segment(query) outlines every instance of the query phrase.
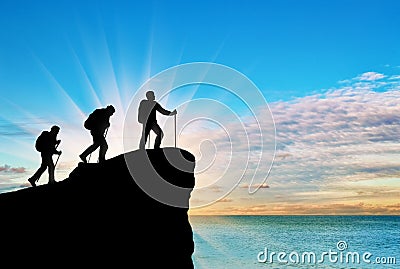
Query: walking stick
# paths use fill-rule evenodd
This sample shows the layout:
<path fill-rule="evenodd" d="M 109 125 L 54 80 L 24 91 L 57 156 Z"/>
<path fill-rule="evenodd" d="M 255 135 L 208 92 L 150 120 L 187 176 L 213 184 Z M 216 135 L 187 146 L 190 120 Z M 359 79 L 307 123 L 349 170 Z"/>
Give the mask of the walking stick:
<path fill-rule="evenodd" d="M 174 116 L 174 135 L 175 145 L 175 149 L 177 147 L 177 143 L 176 140 L 177 142 L 176 137 L 176 113 Z"/>
<path fill-rule="evenodd" d="M 61 154 L 59 155 L 58 156 L 58 157 L 54 166 L 55 168 L 59 160 Z M 58 148 L 59 144 L 60 143 L 58 143 L 55 148 L 56 150 Z M 61 141 L 60 140 L 60 142 L 61 142 Z"/>
<path fill-rule="evenodd" d="M 61 155 L 61 152 L 58 156 L 54 167 L 56 167 L 58 162 Z"/>
<path fill-rule="evenodd" d="M 108 126 L 105 132 L 104 137 L 105 138 L 106 138 L 108 131 L 109 127 Z M 99 155 L 97 162 L 98 164 L 99 162 L 99 157 L 100 157 Z"/>

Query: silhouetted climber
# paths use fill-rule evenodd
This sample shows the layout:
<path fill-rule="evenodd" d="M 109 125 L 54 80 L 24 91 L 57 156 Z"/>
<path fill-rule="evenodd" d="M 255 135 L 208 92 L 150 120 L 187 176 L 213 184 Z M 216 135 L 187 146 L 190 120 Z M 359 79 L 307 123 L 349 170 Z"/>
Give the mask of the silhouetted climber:
<path fill-rule="evenodd" d="M 93 140 L 93 144 L 88 147 L 84 152 L 79 155 L 80 159 L 85 163 L 87 163 L 86 157 L 94 151 L 100 146 L 99 153 L 99 162 L 105 161 L 105 156 L 108 149 L 108 145 L 106 141 L 105 134 L 106 130 L 109 128 L 110 124 L 109 119 L 114 114 L 115 108 L 111 105 L 109 105 L 105 108 L 99 108 L 93 111 L 85 122 L 84 125 L 86 129 L 90 130 Z"/>
<path fill-rule="evenodd" d="M 41 153 L 41 165 L 31 178 L 30 176 L 28 180 L 32 186 L 36 186 L 36 183 L 39 179 L 45 170 L 48 169 L 49 176 L 48 183 L 55 183 L 54 173 L 55 167 L 52 157 L 53 154 L 61 155 L 62 152 L 57 150 L 56 148 L 62 140 L 57 140 L 57 134 L 59 133 L 60 127 L 56 125 L 52 126 L 50 131 L 43 131 L 37 139 L 35 145 L 36 149 Z"/>
<path fill-rule="evenodd" d="M 177 114 L 176 109 L 172 112 L 165 109 L 157 102 L 155 100 L 155 96 L 153 91 L 147 91 L 146 94 L 147 100 L 143 100 L 140 102 L 138 114 L 138 122 L 143 124 L 142 132 L 142 136 L 140 142 L 139 149 L 145 149 L 145 146 L 150 130 L 152 130 L 155 132 L 156 136 L 154 147 L 155 149 L 159 149 L 161 144 L 162 139 L 164 134 L 157 122 L 156 117 L 156 113 L 157 111 L 165 115 L 172 116 Z"/>

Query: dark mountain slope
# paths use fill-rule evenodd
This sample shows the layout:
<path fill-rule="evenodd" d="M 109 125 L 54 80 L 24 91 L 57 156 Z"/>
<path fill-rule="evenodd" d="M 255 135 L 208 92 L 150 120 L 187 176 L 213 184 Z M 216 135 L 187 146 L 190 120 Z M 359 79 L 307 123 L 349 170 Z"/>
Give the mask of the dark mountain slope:
<path fill-rule="evenodd" d="M 165 148 L 160 150 L 133 151 L 108 160 L 103 163 L 79 164 L 66 179 L 51 185 L 42 185 L 7 193 L 0 194 L 0 211 L 1 253 L 4 259 L 20 256 L 11 260 L 16 264 L 28 262 L 34 265 L 48 265 L 52 266 L 69 265 L 111 266 L 117 268 L 121 266 L 133 268 L 193 268 L 191 256 L 194 250 L 193 234 L 187 215 L 190 195 L 195 183 L 194 175 L 195 157 L 185 150 L 174 148 Z M 145 188 L 158 188 L 174 201 L 188 205 L 183 207 L 166 204 L 150 197 L 140 186 L 148 184 Z M 165 180 L 157 187 L 159 177 Z M 169 189 L 166 185 L 183 187 Z"/>

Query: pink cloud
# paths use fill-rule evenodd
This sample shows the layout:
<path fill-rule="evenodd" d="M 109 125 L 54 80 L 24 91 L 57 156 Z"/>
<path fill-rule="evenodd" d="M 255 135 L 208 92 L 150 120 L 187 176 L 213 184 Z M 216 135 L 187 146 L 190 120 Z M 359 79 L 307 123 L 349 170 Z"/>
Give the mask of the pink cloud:
<path fill-rule="evenodd" d="M 26 168 L 22 167 L 17 167 L 19 168 L 12 168 L 11 167 L 10 172 L 15 173 L 24 173 L 26 172 Z"/>
<path fill-rule="evenodd" d="M 3 165 L 5 166 L 0 166 L 0 172 L 10 173 L 17 174 L 24 173 L 26 172 L 26 168 L 22 167 L 12 167 L 8 165 Z"/>

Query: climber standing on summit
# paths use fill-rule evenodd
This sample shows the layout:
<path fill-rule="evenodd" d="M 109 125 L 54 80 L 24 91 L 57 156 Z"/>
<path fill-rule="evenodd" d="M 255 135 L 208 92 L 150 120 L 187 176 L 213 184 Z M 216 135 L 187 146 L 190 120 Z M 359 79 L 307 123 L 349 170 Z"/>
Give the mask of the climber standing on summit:
<path fill-rule="evenodd" d="M 153 91 L 147 91 L 146 96 L 147 100 L 143 100 L 140 102 L 138 114 L 138 121 L 143 125 L 142 132 L 142 136 L 140 142 L 139 149 L 145 149 L 145 145 L 151 129 L 156 133 L 156 137 L 154 147 L 154 149 L 160 149 L 161 141 L 164 135 L 162 130 L 157 122 L 156 115 L 157 111 L 164 115 L 172 116 L 177 114 L 176 109 L 171 112 L 163 108 L 159 103 L 155 101 L 155 95 Z"/>
<path fill-rule="evenodd" d="M 86 157 L 94 151 L 100 146 L 99 153 L 99 157 L 98 161 L 101 162 L 105 161 L 105 156 L 108 149 L 108 145 L 106 141 L 105 134 L 106 130 L 109 128 L 110 124 L 109 120 L 111 116 L 115 113 L 115 108 L 111 105 L 109 105 L 105 108 L 98 108 L 92 112 L 84 123 L 84 127 L 89 130 L 93 138 L 93 142 L 84 152 L 79 155 L 80 159 L 85 163 L 87 163 Z"/>

